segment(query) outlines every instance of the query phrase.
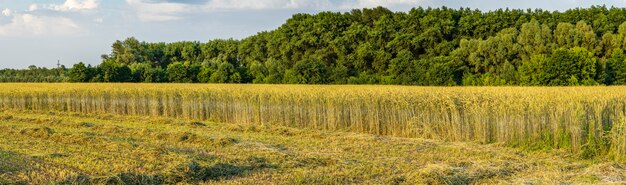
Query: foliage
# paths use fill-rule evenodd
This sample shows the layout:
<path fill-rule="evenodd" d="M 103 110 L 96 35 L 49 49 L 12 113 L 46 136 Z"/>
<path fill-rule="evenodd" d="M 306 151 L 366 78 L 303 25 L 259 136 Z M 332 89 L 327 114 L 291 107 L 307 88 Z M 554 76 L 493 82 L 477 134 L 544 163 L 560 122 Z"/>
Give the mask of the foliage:
<path fill-rule="evenodd" d="M 103 62 L 94 68 L 90 80 L 84 80 L 80 69 L 75 70 L 71 79 L 65 70 L 47 77 L 26 76 L 36 70 L 0 70 L 0 81 L 85 81 L 106 82 L 269 83 L 341 84 L 354 83 L 424 85 L 614 85 L 625 84 L 626 70 L 624 58 L 615 53 L 626 49 L 626 8 L 593 6 L 589 8 L 581 8 L 551 12 L 539 9 L 533 10 L 499 9 L 486 12 L 471 9 L 429 8 L 416 7 L 407 12 L 393 12 L 383 7 L 356 9 L 346 13 L 324 12 L 313 14 L 296 14 L 275 30 L 262 32 L 240 40 L 228 39 L 216 39 L 204 43 L 184 41 L 169 43 L 150 43 L 140 41 L 133 37 L 112 43 L 111 52 L 102 56 Z M 167 77 L 162 78 L 161 69 L 166 69 Z"/>
<path fill-rule="evenodd" d="M 80 63 L 74 65 L 69 71 L 69 77 L 71 82 L 88 82 L 90 79 L 91 78 L 87 67 L 84 63 L 80 62 Z"/>
<path fill-rule="evenodd" d="M 577 47 L 570 49 L 559 49 L 555 50 L 550 59 L 545 64 L 543 73 L 545 82 L 545 84 L 550 85 L 594 85 L 598 83 L 594 79 L 596 72 L 596 59 L 592 53 L 581 47 Z"/>
<path fill-rule="evenodd" d="M 69 77 L 69 70 L 62 66 L 59 68 L 55 68 L 51 69 L 43 67 L 38 67 L 31 65 L 27 69 L 23 70 L 13 69 L 4 69 L 0 70 L 0 82 L 67 82 L 72 80 Z"/>
<path fill-rule="evenodd" d="M 286 72 L 284 81 L 287 83 L 296 84 L 322 84 L 327 82 L 328 74 L 326 65 L 319 60 L 311 59 L 307 59 L 300 61 L 295 64 L 292 70 Z"/>
<path fill-rule="evenodd" d="M 131 73 L 131 69 L 127 66 L 123 64 L 117 63 L 113 61 L 104 61 L 103 63 L 99 65 L 100 73 L 102 76 L 102 81 L 105 82 L 127 82 L 131 81 L 132 78 Z"/>

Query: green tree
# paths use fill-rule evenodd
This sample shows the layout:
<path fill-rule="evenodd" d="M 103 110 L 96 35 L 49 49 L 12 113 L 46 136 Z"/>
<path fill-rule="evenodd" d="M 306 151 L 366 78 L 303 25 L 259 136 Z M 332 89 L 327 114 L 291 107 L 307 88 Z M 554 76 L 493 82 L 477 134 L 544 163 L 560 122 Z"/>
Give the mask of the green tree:
<path fill-rule="evenodd" d="M 185 66 L 182 62 L 175 62 L 168 65 L 167 70 L 168 78 L 170 82 L 177 83 L 188 83 L 193 82 L 188 77 L 188 71 Z"/>
<path fill-rule="evenodd" d="M 626 57 L 621 49 L 616 49 L 615 51 L 614 49 L 612 56 L 607 60 L 605 72 L 605 84 L 610 85 L 625 85 L 626 83 Z"/>
<path fill-rule="evenodd" d="M 519 68 L 519 85 L 541 85 L 545 82 L 544 77 L 544 73 L 543 68 L 549 59 L 547 55 L 533 55 L 529 60 L 525 60 Z"/>
<path fill-rule="evenodd" d="M 285 83 L 306 84 L 322 84 L 328 82 L 328 73 L 326 65 L 318 59 L 306 59 L 299 61 L 294 65 L 293 69 L 286 72 L 285 77 Z"/>
<path fill-rule="evenodd" d="M 422 78 L 426 85 L 448 86 L 457 85 L 462 85 L 463 75 L 466 69 L 460 60 L 456 58 L 452 57 L 435 57 L 429 59 L 418 61 L 418 68 L 422 66 L 429 66 Z"/>
<path fill-rule="evenodd" d="M 207 66 L 202 66 L 199 73 L 197 78 L 200 83 L 207 83 L 211 82 L 211 76 L 214 70 Z"/>
<path fill-rule="evenodd" d="M 193 41 L 146 43 L 132 37 L 113 43 L 111 53 L 102 55 L 102 64 L 94 68 L 87 67 L 88 81 L 103 82 L 133 81 L 138 82 L 161 82 L 166 81 L 189 82 L 243 83 L 356 83 L 433 85 L 463 84 L 468 85 L 564 85 L 621 84 L 621 58 L 612 54 L 626 48 L 626 8 L 591 7 L 558 12 L 539 10 L 496 10 L 485 12 L 470 9 L 430 8 L 416 7 L 407 12 L 394 12 L 382 7 L 349 11 L 345 13 L 325 12 L 314 14 L 296 14 L 275 30 L 262 32 L 240 40 L 230 39 L 215 39 L 204 43 Z M 82 80 L 77 71 L 60 68 L 48 69 L 33 67 L 33 69 L 0 71 L 0 81 L 52 82 Z M 130 78 L 126 78 L 127 69 L 130 69 Z M 326 75 L 316 75 L 322 71 Z"/>
<path fill-rule="evenodd" d="M 131 73 L 132 73 L 130 68 L 128 66 L 117 63 L 113 61 L 108 60 L 110 61 L 105 61 L 99 65 L 100 70 L 102 77 L 102 82 L 130 82 L 132 79 Z"/>
<path fill-rule="evenodd" d="M 283 75 L 286 73 L 287 67 L 281 62 L 272 58 L 271 58 L 264 64 L 266 65 L 268 70 L 268 74 L 265 79 L 265 83 L 275 84 L 280 83 L 283 81 Z"/>
<path fill-rule="evenodd" d="M 594 85 L 598 83 L 594 79 L 596 72 L 596 59 L 592 53 L 581 47 L 577 47 L 570 49 L 563 49 L 563 48 L 556 50 L 545 64 L 544 68 L 544 80 L 546 80 L 544 84 L 549 85 L 563 86 L 570 85 L 578 85 L 578 83 L 585 85 Z"/>
<path fill-rule="evenodd" d="M 264 64 L 257 61 L 255 61 L 251 63 L 250 68 L 250 74 L 253 78 L 253 83 L 264 83 L 266 78 L 266 76 L 268 73 L 268 71 Z"/>
<path fill-rule="evenodd" d="M 236 77 L 240 75 L 238 75 L 232 76 L 234 75 L 236 71 L 234 67 L 231 63 L 225 62 L 221 64 L 220 64 L 217 70 L 211 75 L 210 80 L 211 82 L 216 83 L 232 83 L 234 79 L 231 77 Z"/>
<path fill-rule="evenodd" d="M 70 82 L 88 82 L 90 79 L 89 72 L 87 68 L 83 62 L 79 62 L 78 64 L 73 65 L 73 66 L 69 71 Z"/>
<path fill-rule="evenodd" d="M 414 82 L 413 59 L 413 54 L 409 51 L 405 49 L 400 51 L 395 58 L 390 61 L 388 72 L 394 79 L 393 83 L 398 84 L 410 84 Z"/>
<path fill-rule="evenodd" d="M 520 45 L 521 49 L 521 60 L 529 60 L 532 55 L 547 54 L 551 47 L 552 38 L 551 31 L 549 27 L 545 25 L 540 25 L 537 20 L 534 19 L 529 22 L 522 24 L 517 40 Z"/>

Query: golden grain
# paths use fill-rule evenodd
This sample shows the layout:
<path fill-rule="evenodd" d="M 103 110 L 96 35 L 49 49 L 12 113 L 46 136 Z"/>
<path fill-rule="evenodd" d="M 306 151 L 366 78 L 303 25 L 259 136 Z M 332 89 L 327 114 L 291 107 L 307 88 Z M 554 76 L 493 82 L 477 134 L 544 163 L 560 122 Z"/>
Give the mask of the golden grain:
<path fill-rule="evenodd" d="M 207 120 L 231 123 L 261 125 L 267 124 L 326 130 L 337 130 L 406 137 L 414 137 L 452 141 L 474 141 L 482 143 L 504 143 L 508 145 L 533 149 L 566 148 L 585 157 L 592 157 L 611 153 L 616 159 L 626 156 L 624 137 L 624 124 L 620 121 L 626 112 L 626 87 L 409 87 L 405 86 L 261 85 L 195 84 L 0 84 L 0 109 L 47 111 L 58 111 L 180 118 L 196 120 Z"/>

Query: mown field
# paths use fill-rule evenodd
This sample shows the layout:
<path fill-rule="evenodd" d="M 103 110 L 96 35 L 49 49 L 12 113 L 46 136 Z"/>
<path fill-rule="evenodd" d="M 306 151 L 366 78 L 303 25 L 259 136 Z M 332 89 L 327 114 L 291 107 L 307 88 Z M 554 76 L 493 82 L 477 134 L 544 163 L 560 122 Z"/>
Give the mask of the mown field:
<path fill-rule="evenodd" d="M 44 113 L 5 111 L 0 114 L 0 184 L 51 184 L 171 184 L 175 183 L 208 184 L 501 184 L 622 183 L 626 180 L 626 165 L 612 160 L 584 160 L 564 150 L 528 151 L 495 144 L 481 144 L 473 142 L 448 142 L 424 139 L 404 138 L 342 132 L 328 132 L 315 129 L 297 129 L 280 126 L 261 126 L 207 122 L 196 122 L 179 119 L 136 116 L 120 116 L 108 114 L 87 114 L 48 112 Z"/>
<path fill-rule="evenodd" d="M 439 87 L 359 86 L 137 84 L 0 84 L 0 184 L 22 183 L 115 184 L 229 183 L 238 184 L 487 184 L 622 183 L 626 182 L 626 87 Z"/>

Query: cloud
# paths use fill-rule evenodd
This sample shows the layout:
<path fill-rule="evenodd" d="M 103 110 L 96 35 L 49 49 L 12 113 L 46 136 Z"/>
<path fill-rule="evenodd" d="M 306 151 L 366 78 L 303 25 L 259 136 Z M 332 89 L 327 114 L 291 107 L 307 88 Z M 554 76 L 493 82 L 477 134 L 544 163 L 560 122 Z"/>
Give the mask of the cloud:
<path fill-rule="evenodd" d="M 7 8 L 6 8 L 2 11 L 2 15 L 7 16 L 11 16 L 13 14 L 12 10 L 11 10 Z"/>
<path fill-rule="evenodd" d="M 236 1 L 232 0 L 209 0 L 205 6 L 205 9 L 212 10 L 251 10 L 274 9 L 289 9 L 306 8 L 310 8 L 317 9 L 323 7 L 328 7 L 332 4 L 327 0 L 240 0 Z"/>
<path fill-rule="evenodd" d="M 134 10 L 139 20 L 148 22 L 153 21 L 169 21 L 182 19 L 190 15 L 215 12 L 234 11 L 259 10 L 279 10 L 290 9 L 313 10 L 333 10 L 338 11 L 359 8 L 370 8 L 379 6 L 390 7 L 408 7 L 419 6 L 431 0 L 126 0 L 127 4 Z"/>
<path fill-rule="evenodd" d="M 31 4 L 28 9 L 28 11 L 37 11 L 35 10 L 39 9 L 39 5 L 37 4 Z"/>
<path fill-rule="evenodd" d="M 191 5 L 182 3 L 168 2 L 153 2 L 141 0 L 127 0 L 128 5 L 135 10 L 139 20 L 147 22 L 158 21 L 168 21 L 182 19 L 181 14 L 195 8 Z"/>
<path fill-rule="evenodd" d="M 388 7 L 409 6 L 418 6 L 423 3 L 423 0 L 349 0 L 340 4 L 339 7 L 343 9 L 365 8 L 370 8 L 379 6 Z"/>
<path fill-rule="evenodd" d="M 127 4 L 134 10 L 138 18 L 142 21 L 150 22 L 153 21 L 169 21 L 183 19 L 187 15 L 220 11 L 262 10 L 293 9 L 306 8 L 315 9 L 319 9 L 323 7 L 333 7 L 329 0 L 236 0 L 189 0 L 185 1 L 181 0 L 126 0 Z"/>
<path fill-rule="evenodd" d="M 7 8 L 2 11 L 3 18 L 0 21 L 0 37 L 9 36 L 11 37 L 16 36 L 68 35 L 78 33 L 81 28 L 78 23 L 73 20 L 74 12 L 81 12 L 87 10 L 92 10 L 98 8 L 98 0 L 67 0 L 62 4 L 31 4 L 26 11 L 14 11 Z M 42 11 L 38 10 L 49 10 L 61 12 L 66 12 L 61 14 Z"/>
<path fill-rule="evenodd" d="M 45 9 L 57 11 L 77 11 L 92 10 L 98 8 L 99 5 L 98 0 L 67 0 L 62 4 L 31 4 L 29 7 L 29 11 L 34 11 L 40 9 Z"/>
<path fill-rule="evenodd" d="M 0 37 L 7 36 L 34 36 L 67 35 L 72 35 L 84 31 L 79 23 L 94 23 L 98 24 L 103 22 L 103 19 L 94 18 L 92 13 L 98 13 L 90 10 L 96 10 L 99 6 L 99 0 L 64 0 L 62 4 L 30 4 L 26 10 L 22 11 L 14 11 L 8 8 L 3 10 L 0 19 Z"/>
<path fill-rule="evenodd" d="M 0 36 L 28 36 L 33 35 L 37 36 L 42 35 L 49 35 L 70 34 L 76 32 L 81 28 L 75 22 L 70 19 L 63 17 L 57 17 L 39 16 L 27 13 L 21 14 L 16 13 L 12 15 L 12 17 L 9 23 L 0 25 Z"/>

